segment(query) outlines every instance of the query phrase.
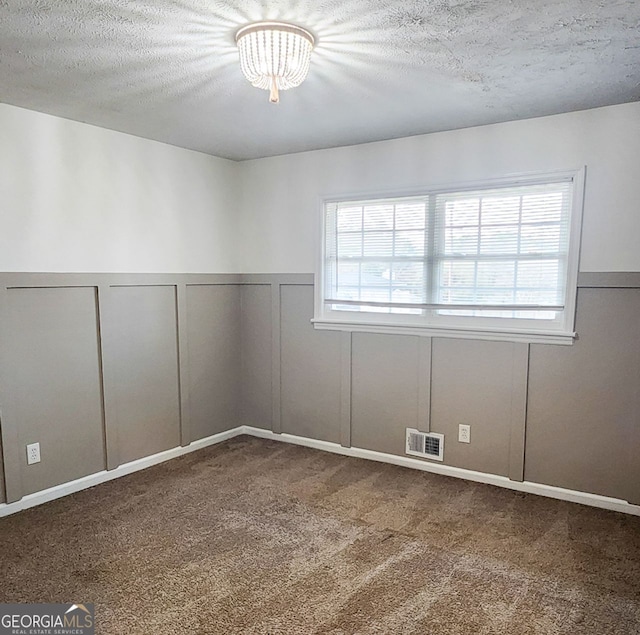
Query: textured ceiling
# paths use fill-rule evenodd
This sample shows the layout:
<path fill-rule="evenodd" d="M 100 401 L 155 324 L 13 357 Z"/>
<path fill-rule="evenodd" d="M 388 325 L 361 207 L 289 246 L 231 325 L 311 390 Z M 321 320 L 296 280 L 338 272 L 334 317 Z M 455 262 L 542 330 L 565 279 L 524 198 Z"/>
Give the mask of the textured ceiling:
<path fill-rule="evenodd" d="M 242 159 L 391 138 L 640 100 L 640 0 L 274 0 L 270 2 L 235 0 L 0 0 L 0 101 L 229 158 Z M 282 93 L 280 105 L 268 104 L 268 93 L 251 87 L 241 75 L 233 35 L 241 25 L 261 19 L 288 20 L 309 28 L 318 38 L 308 79 L 298 88 Z"/>

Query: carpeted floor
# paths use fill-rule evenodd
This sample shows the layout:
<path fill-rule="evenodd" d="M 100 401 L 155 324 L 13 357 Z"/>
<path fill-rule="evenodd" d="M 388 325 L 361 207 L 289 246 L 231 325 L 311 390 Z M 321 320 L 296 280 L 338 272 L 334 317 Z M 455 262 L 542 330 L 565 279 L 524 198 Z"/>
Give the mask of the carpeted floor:
<path fill-rule="evenodd" d="M 632 635 L 640 633 L 640 518 L 633 517 L 401 468 L 248 437 L 242 437 L 0 520 L 0 601 L 96 602 L 97 633 L 153 635 L 194 634 L 350 635 L 355 634 L 483 635 L 492 634 Z"/>

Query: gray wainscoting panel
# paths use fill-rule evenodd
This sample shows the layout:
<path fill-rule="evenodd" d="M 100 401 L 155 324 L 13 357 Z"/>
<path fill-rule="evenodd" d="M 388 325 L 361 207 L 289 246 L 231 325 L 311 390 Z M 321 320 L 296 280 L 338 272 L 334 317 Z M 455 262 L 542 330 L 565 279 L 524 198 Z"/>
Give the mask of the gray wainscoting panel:
<path fill-rule="evenodd" d="M 19 422 L 18 447 L 13 449 L 20 454 L 23 494 L 28 494 L 73 480 L 105 469 L 105 456 L 96 301 L 96 290 L 92 287 L 71 288 L 20 288 L 7 290 L 9 313 L 9 350 L 13 379 L 15 415 Z M 30 466 L 26 462 L 26 444 L 40 442 L 41 462 Z"/>
<path fill-rule="evenodd" d="M 313 275 L 151 274 L 2 274 L 0 289 L 0 389 L 1 395 L 0 500 L 16 501 L 20 497 L 244 424 L 403 456 L 406 426 L 445 434 L 445 464 L 619 498 L 640 505 L 640 294 L 638 272 L 581 274 L 577 308 L 578 339 L 573 346 L 561 346 L 322 331 L 313 330 Z M 27 467 L 25 445 L 37 441 L 41 443 L 42 463 Z M 471 444 L 457 442 L 458 423 L 471 424 Z"/>
<path fill-rule="evenodd" d="M 352 333 L 344 331 L 341 335 L 341 402 L 340 406 L 341 428 L 341 445 L 347 447 L 351 447 L 352 411 L 351 396 L 352 376 Z"/>
<path fill-rule="evenodd" d="M 416 428 L 418 424 L 419 392 L 418 382 L 419 358 L 419 337 L 362 333 L 353 333 L 352 352 L 352 446 L 399 455 L 405 455 L 406 427 Z"/>
<path fill-rule="evenodd" d="M 190 402 L 191 440 L 197 440 L 238 426 L 240 390 L 240 287 L 236 285 L 188 285 L 187 290 L 188 355 L 188 381 Z"/>
<path fill-rule="evenodd" d="M 522 347 L 526 352 L 526 344 L 437 338 L 433 340 L 432 363 L 431 431 L 445 434 L 444 462 L 448 465 L 505 476 L 509 476 L 510 446 L 512 418 L 512 382 L 514 347 Z M 471 425 L 471 443 L 458 443 L 458 425 L 462 423 Z M 522 364 L 526 364 L 526 355 L 521 355 Z"/>
<path fill-rule="evenodd" d="M 271 293 L 272 286 L 267 284 L 242 285 L 241 293 L 241 423 L 250 426 L 271 429 L 272 411 L 272 322 L 271 318 L 272 308 Z M 278 290 L 278 286 L 274 285 L 273 289 Z"/>
<path fill-rule="evenodd" d="M 512 363 L 511 386 L 512 391 L 511 406 L 511 423 L 509 469 L 509 479 L 522 482 L 524 478 L 525 447 L 528 385 L 529 353 L 530 349 L 529 344 L 512 346 Z"/>
<path fill-rule="evenodd" d="M 581 272 L 578 277 L 578 287 L 607 288 L 640 288 L 640 272 Z"/>
<path fill-rule="evenodd" d="M 118 435 L 120 462 L 124 463 L 181 445 L 180 435 L 176 303 L 176 290 L 174 286 L 132 286 L 111 288 L 112 316 L 117 337 L 113 340 L 118 349 L 112 356 L 115 382 L 114 392 L 117 405 Z"/>
<path fill-rule="evenodd" d="M 341 438 L 340 430 L 341 414 L 341 332 L 316 331 L 310 321 L 313 316 L 314 289 L 312 285 L 281 285 L 281 394 L 282 432 L 339 443 Z"/>
<path fill-rule="evenodd" d="M 638 456 L 640 445 L 640 289 L 590 289 L 582 288 L 578 294 L 576 327 L 579 337 L 572 347 L 531 345 L 525 474 L 526 480 L 611 496 L 640 504 L 640 463 Z"/>

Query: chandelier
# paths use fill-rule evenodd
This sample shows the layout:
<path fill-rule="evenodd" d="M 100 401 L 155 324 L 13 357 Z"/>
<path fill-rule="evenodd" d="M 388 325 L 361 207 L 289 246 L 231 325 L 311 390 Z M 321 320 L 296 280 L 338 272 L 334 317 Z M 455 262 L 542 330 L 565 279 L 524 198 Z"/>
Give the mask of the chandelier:
<path fill-rule="evenodd" d="M 314 43 L 314 37 L 310 32 L 298 26 L 286 23 L 269 21 L 249 24 L 239 30 L 236 35 L 236 42 L 239 50 L 242 73 L 253 86 L 270 91 L 269 102 L 279 103 L 279 91 L 296 87 L 302 83 L 308 74 L 311 53 Z"/>

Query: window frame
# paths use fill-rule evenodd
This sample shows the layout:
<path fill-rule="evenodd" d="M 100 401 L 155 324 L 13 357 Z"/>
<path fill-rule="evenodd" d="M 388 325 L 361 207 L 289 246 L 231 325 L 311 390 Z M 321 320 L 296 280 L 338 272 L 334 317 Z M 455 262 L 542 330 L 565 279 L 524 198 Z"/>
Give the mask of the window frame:
<path fill-rule="evenodd" d="M 320 197 L 319 205 L 320 226 L 318 236 L 313 325 L 315 329 L 441 337 L 571 345 L 576 337 L 574 330 L 584 199 L 586 167 L 574 169 L 509 175 L 504 177 L 410 188 L 390 191 L 370 191 Z M 417 196 L 425 196 L 493 188 L 524 186 L 556 182 L 569 179 L 572 183 L 572 197 L 570 209 L 565 298 L 562 319 L 555 322 L 551 328 L 546 320 L 471 316 L 438 316 L 438 324 L 426 323 L 424 315 L 417 315 L 339 311 L 327 309 L 325 303 L 326 270 L 325 264 L 327 204 L 354 201 L 388 199 Z"/>

